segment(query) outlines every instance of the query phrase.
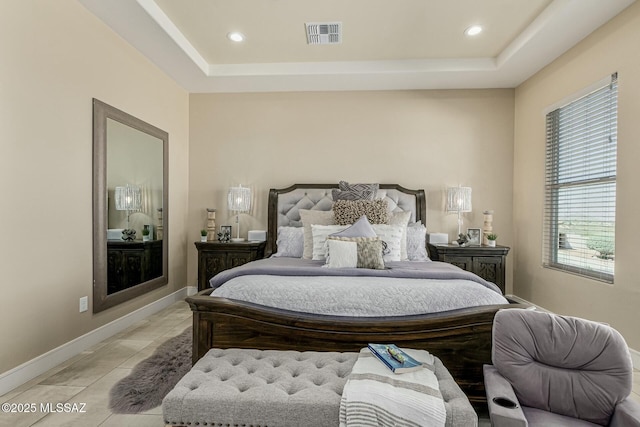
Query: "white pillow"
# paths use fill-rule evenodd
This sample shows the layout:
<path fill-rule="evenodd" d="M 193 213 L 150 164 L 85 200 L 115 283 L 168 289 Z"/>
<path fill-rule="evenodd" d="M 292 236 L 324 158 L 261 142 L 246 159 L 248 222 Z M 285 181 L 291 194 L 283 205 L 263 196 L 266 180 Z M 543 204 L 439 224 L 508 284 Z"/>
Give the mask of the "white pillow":
<path fill-rule="evenodd" d="M 344 230 L 350 226 L 342 225 L 322 225 L 312 224 L 310 228 L 312 232 L 312 260 L 325 260 L 327 251 L 326 244 L 327 236 L 334 233 L 337 233 Z"/>
<path fill-rule="evenodd" d="M 299 212 L 304 231 L 304 242 L 303 259 L 312 259 L 313 243 L 313 238 L 311 230 L 311 226 L 314 224 L 325 225 L 335 224 L 333 211 L 328 211 L 310 210 L 300 209 Z"/>
<path fill-rule="evenodd" d="M 354 241 L 327 240 L 328 250 L 328 255 L 325 266 L 331 268 L 356 268 L 358 260 L 357 243 Z"/>
<path fill-rule="evenodd" d="M 403 230 L 407 226 L 380 224 L 372 224 L 372 226 L 377 235 L 387 244 L 387 252 L 382 255 L 385 262 L 396 261 L 402 261 L 402 253 L 401 249 L 402 245 Z"/>
<path fill-rule="evenodd" d="M 389 222 L 390 225 L 408 225 L 411 217 L 411 211 L 400 211 L 396 212 L 392 212 L 390 215 Z"/>
<path fill-rule="evenodd" d="M 289 227 L 282 226 L 278 227 L 276 244 L 277 246 L 277 252 L 271 256 L 275 257 L 287 257 L 302 258 L 304 247 L 304 231 L 302 227 Z"/>
<path fill-rule="evenodd" d="M 410 261 L 427 261 L 429 260 L 426 248 L 426 227 L 420 223 L 412 223 L 407 228 L 407 256 Z"/>
<path fill-rule="evenodd" d="M 411 211 L 401 211 L 397 212 L 393 212 L 390 216 L 389 225 L 399 225 L 404 226 L 402 238 L 401 243 L 401 260 L 404 261 L 409 260 L 407 252 L 407 226 L 410 220 L 411 215 Z"/>

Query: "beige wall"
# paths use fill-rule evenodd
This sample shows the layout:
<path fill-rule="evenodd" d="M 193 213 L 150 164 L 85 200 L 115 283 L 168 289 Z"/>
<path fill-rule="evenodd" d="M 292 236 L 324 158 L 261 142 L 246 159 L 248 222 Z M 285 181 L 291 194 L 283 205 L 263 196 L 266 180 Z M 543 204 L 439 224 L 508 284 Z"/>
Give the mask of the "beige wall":
<path fill-rule="evenodd" d="M 500 244 L 512 244 L 512 180 L 514 91 L 510 90 L 412 91 L 244 94 L 190 94 L 190 154 L 188 279 L 191 286 L 196 284 L 197 260 L 193 243 L 206 223 L 206 208 L 217 208 L 217 225 L 236 225 L 227 209 L 226 196 L 229 186 L 240 184 L 251 186 L 255 193 L 253 212 L 241 218 L 241 234 L 245 236 L 248 229 L 266 229 L 268 188 L 285 187 L 294 183 L 327 183 L 336 181 L 398 183 L 409 188 L 425 188 L 428 200 L 427 227 L 430 231 L 445 231 L 453 238 L 457 230 L 456 215 L 444 213 L 443 191 L 447 186 L 466 185 L 473 187 L 473 212 L 465 215 L 464 227 L 482 227 L 484 209 L 495 209 L 494 229 L 500 236 Z"/>
<path fill-rule="evenodd" d="M 574 315 L 609 323 L 623 334 L 632 348 L 640 348 L 640 331 L 638 327 L 638 308 L 640 304 L 640 281 L 637 271 L 638 251 L 638 239 L 635 232 L 640 214 L 640 170 L 637 163 L 640 158 L 640 60 L 637 43 L 640 38 L 640 3 L 636 3 L 516 89 L 515 121 L 514 194 L 515 266 L 514 291 L 518 295 L 555 312 Z M 617 71 L 619 73 L 618 162 L 615 280 L 614 286 L 541 267 L 542 212 L 544 188 L 545 125 L 543 109 Z"/>
<path fill-rule="evenodd" d="M 185 239 L 188 181 L 188 94 L 78 3 L 71 0 L 54 1 L 8 0 L 0 2 L 0 151 L 0 288 L 0 372 L 4 372 L 75 338 L 181 288 L 186 285 Z M 169 132 L 170 169 L 169 174 L 170 210 L 169 285 L 117 307 L 95 315 L 90 312 L 79 313 L 78 302 L 81 296 L 92 296 L 92 97 L 97 98 Z"/>

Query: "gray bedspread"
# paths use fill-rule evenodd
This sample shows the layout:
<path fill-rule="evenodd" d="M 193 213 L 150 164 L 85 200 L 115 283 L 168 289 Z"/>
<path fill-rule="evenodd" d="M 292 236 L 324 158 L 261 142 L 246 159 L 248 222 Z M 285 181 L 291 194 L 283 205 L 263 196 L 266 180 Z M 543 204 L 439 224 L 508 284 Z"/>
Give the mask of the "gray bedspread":
<path fill-rule="evenodd" d="M 399 316 L 440 312 L 476 306 L 508 303 L 496 285 L 450 264 L 438 262 L 389 262 L 386 270 L 358 269 L 330 269 L 323 266 L 324 262 L 291 258 L 270 258 L 253 262 L 221 272 L 210 280 L 214 296 L 250 302 L 257 304 L 300 312 L 340 316 Z"/>

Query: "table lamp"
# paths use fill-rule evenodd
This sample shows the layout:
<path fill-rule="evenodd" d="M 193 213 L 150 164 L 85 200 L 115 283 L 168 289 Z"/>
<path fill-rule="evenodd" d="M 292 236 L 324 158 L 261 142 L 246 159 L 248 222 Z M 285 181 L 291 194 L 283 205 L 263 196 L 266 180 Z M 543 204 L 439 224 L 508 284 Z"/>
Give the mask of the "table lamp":
<path fill-rule="evenodd" d="M 458 215 L 458 237 L 461 233 L 462 225 L 462 218 L 461 213 L 466 212 L 472 212 L 472 206 L 471 199 L 472 189 L 469 187 L 463 187 L 460 186 L 456 187 L 451 187 L 447 188 L 447 197 L 446 212 L 456 212 Z"/>
<path fill-rule="evenodd" d="M 236 187 L 231 187 L 228 194 L 228 201 L 229 209 L 236 214 L 237 237 L 230 239 L 234 242 L 244 241 L 246 239 L 240 237 L 239 214 L 249 212 L 251 205 L 251 191 L 249 188 L 240 186 Z"/>

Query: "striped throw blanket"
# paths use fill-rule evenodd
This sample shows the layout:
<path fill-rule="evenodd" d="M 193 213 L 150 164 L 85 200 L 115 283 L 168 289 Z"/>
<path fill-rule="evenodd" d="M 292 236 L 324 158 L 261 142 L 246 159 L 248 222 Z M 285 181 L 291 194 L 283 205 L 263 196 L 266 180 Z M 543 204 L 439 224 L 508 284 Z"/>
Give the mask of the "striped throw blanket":
<path fill-rule="evenodd" d="M 425 369 L 401 374 L 395 374 L 373 355 L 368 348 L 363 348 L 344 387 L 340 408 L 340 427 L 376 427 L 397 426 L 416 427 L 445 426 L 446 412 L 444 403 L 434 371 L 434 357 L 425 350 L 401 349 L 415 359 L 425 364 Z"/>

